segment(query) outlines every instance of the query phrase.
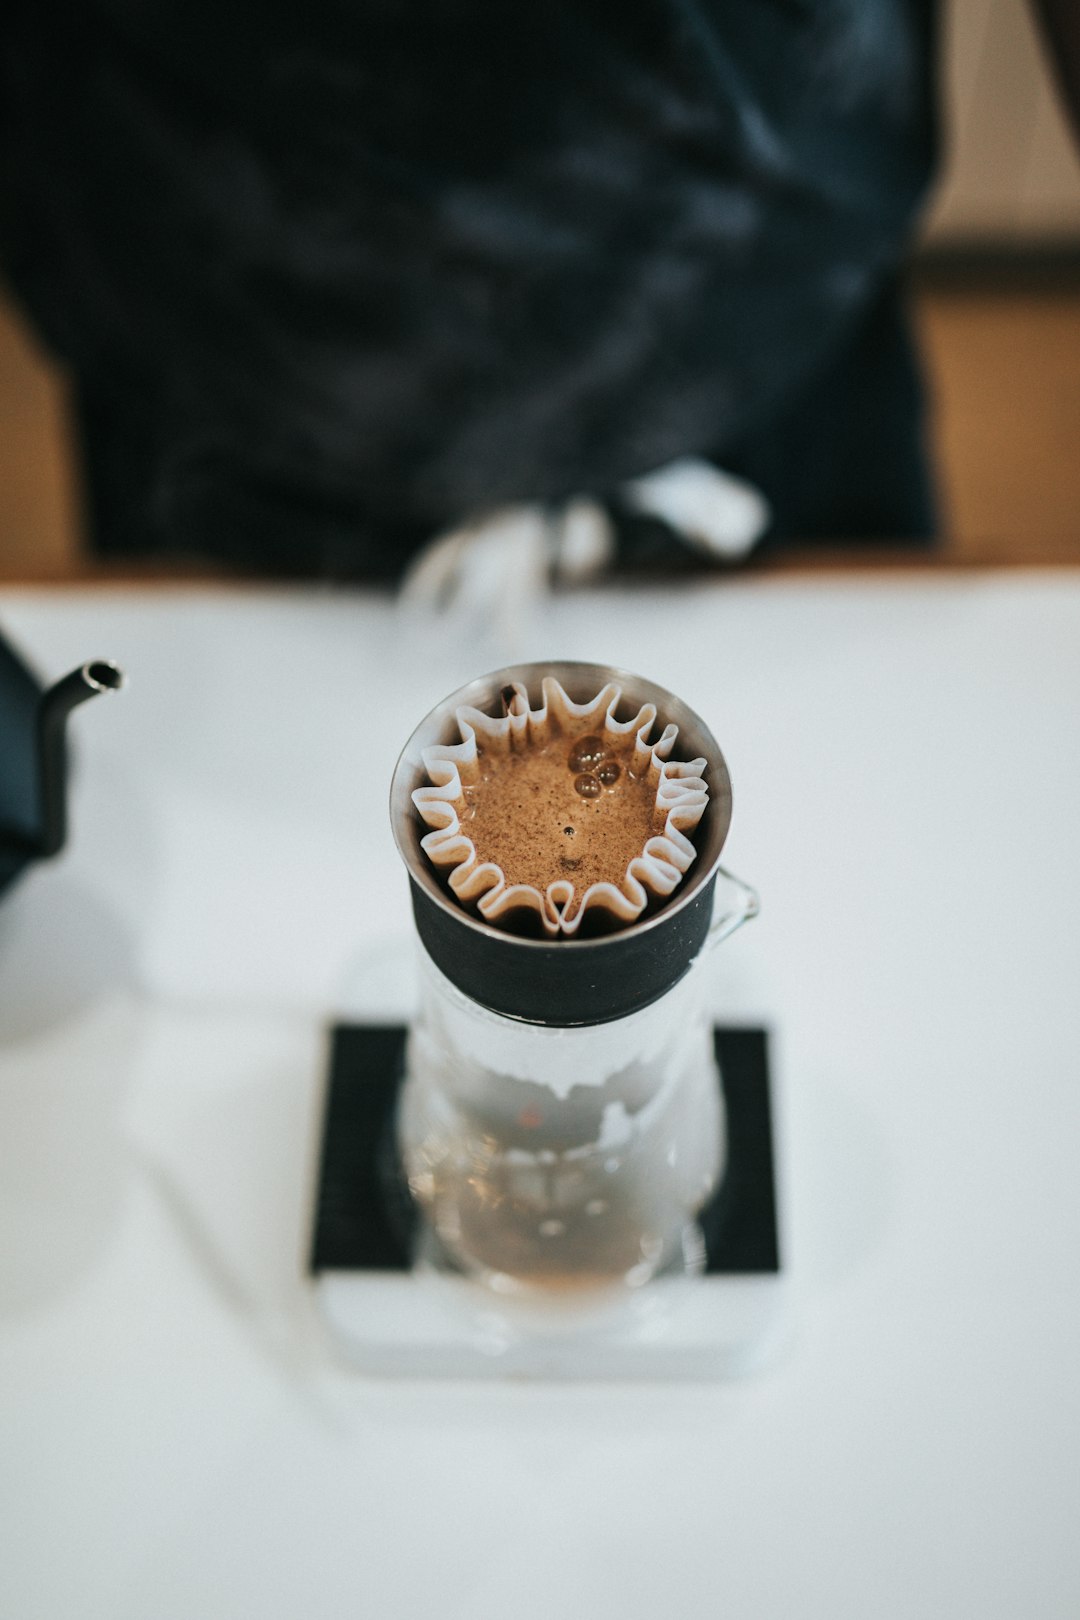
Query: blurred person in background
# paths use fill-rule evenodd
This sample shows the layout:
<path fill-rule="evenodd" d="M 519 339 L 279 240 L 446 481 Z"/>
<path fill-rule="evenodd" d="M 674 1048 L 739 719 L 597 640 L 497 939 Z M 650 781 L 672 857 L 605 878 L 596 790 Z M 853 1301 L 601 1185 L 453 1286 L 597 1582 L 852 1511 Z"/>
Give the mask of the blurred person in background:
<path fill-rule="evenodd" d="M 931 541 L 936 519 L 924 443 L 921 389 L 904 310 L 902 270 L 936 158 L 934 7 L 922 0 L 544 0 L 523 7 L 490 0 L 324 0 L 324 4 L 15 0 L 3 41 L 0 249 L 7 278 L 45 340 L 72 372 L 94 550 L 112 556 L 188 554 L 282 574 L 397 579 L 433 538 L 508 507 L 592 517 L 583 558 L 674 564 L 693 546 L 729 558 L 756 541 Z M 1075 106 L 1079 7 L 1043 0 L 1047 29 Z"/>

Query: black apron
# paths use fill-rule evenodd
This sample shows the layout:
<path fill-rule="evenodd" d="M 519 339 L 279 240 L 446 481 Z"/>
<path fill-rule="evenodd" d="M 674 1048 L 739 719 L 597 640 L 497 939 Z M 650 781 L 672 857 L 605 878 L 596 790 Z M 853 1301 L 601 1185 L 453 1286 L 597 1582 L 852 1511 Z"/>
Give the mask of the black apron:
<path fill-rule="evenodd" d="M 95 544 L 104 553 L 187 552 L 286 572 L 394 575 L 424 539 L 471 513 L 512 501 L 607 493 L 681 455 L 703 455 L 753 480 L 772 503 L 774 538 L 922 538 L 933 525 L 921 440 L 920 393 L 906 332 L 898 275 L 933 162 L 932 23 L 925 0 L 605 0 L 441 3 L 208 0 L 18 0 L 5 45 L 0 236 L 8 278 L 76 380 Z"/>

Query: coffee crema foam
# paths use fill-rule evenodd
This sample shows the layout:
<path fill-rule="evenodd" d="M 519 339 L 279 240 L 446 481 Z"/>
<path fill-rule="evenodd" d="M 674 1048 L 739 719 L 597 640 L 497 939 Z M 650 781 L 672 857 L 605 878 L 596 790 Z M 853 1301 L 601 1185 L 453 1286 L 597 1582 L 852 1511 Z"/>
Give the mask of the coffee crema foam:
<path fill-rule="evenodd" d="M 681 763 L 670 759 L 678 728 L 669 723 L 655 742 L 647 740 L 658 718 L 654 704 L 644 704 L 630 721 L 614 718 L 623 689 L 609 682 L 590 703 L 575 704 L 554 677 L 543 678 L 541 708 L 532 711 L 525 687 L 519 682 L 503 689 L 501 717 L 464 706 L 455 711 L 461 742 L 426 748 L 421 756 L 431 785 L 414 790 L 412 800 L 429 831 L 420 846 L 436 867 L 447 869 L 450 890 L 463 905 L 475 907 L 486 922 L 507 926 L 523 911 L 537 914 L 546 934 L 574 935 L 588 909 L 623 925 L 637 920 L 651 900 L 670 896 L 697 854 L 689 835 L 698 824 L 708 802 L 704 758 Z"/>

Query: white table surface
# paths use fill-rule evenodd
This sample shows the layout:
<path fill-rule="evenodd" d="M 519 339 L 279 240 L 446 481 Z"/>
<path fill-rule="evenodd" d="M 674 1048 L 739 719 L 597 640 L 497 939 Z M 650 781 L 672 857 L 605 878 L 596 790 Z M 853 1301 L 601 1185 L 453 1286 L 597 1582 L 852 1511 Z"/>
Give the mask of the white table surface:
<path fill-rule="evenodd" d="M 127 590 L 0 592 L 0 623 L 42 670 L 56 675 L 89 657 L 114 657 L 130 670 L 129 690 L 78 713 L 71 849 L 0 902 L 0 1614 L 7 1620 L 340 1620 L 775 1617 L 1076 1617 L 1080 1605 L 1080 575 L 769 580 L 661 593 L 577 596 L 537 610 L 510 635 L 404 621 L 386 600 L 360 593 Z M 322 1339 L 302 1274 L 326 1020 L 342 1009 L 386 1019 L 410 1007 L 410 915 L 384 807 L 396 750 L 424 710 L 463 680 L 512 657 L 594 658 L 637 669 L 686 697 L 721 739 L 736 785 L 728 864 L 762 890 L 764 913 L 718 956 L 717 1010 L 774 1027 L 797 1323 L 788 1356 L 765 1375 L 720 1386 L 480 1386 L 363 1381 L 336 1366 Z"/>

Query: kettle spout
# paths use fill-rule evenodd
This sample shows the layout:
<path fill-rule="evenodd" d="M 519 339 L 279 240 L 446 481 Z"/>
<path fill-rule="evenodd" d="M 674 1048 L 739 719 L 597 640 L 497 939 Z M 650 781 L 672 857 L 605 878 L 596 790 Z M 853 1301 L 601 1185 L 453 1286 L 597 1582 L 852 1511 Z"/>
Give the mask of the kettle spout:
<path fill-rule="evenodd" d="M 41 817 L 37 855 L 48 856 L 56 854 L 65 842 L 67 827 L 67 769 L 66 724 L 68 715 L 79 704 L 103 693 L 119 690 L 125 681 L 124 673 L 112 661 L 96 660 L 77 668 L 44 692 L 39 703 L 37 721 L 38 764 Z"/>

